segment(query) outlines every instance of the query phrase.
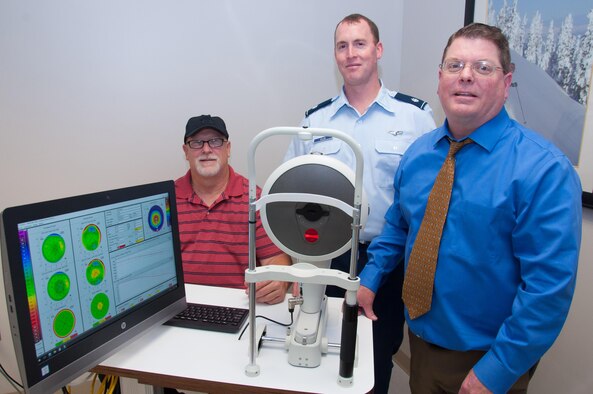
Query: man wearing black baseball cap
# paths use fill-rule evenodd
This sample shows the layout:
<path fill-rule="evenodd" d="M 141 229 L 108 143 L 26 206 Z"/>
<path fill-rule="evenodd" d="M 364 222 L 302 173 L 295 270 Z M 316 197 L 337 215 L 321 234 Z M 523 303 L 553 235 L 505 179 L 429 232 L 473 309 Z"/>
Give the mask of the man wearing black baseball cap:
<path fill-rule="evenodd" d="M 189 119 L 186 126 L 186 130 L 184 139 L 184 143 L 190 137 L 202 129 L 209 128 L 217 131 L 225 137 L 228 141 L 229 135 L 224 122 L 220 117 L 207 115 L 201 115 Z"/>
<path fill-rule="evenodd" d="M 184 176 L 176 180 L 176 195 L 184 276 L 187 283 L 239 288 L 246 288 L 243 275 L 248 267 L 248 233 L 249 183 L 247 179 L 233 170 L 229 163 L 231 145 L 225 122 L 219 116 L 201 115 L 188 119 L 184 139 L 183 150 L 190 169 Z M 258 265 L 291 265 L 291 258 L 276 247 L 266 234 L 258 217 L 256 228 L 256 256 Z M 257 283 L 256 301 L 274 304 L 284 301 L 288 283 L 275 281 Z M 260 188 L 256 193 L 259 199 Z"/>

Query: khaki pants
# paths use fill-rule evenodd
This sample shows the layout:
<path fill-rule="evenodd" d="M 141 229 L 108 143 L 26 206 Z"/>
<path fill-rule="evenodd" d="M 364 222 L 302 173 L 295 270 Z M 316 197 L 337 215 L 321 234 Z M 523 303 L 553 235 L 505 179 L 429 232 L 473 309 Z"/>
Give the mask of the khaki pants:
<path fill-rule="evenodd" d="M 430 344 L 409 331 L 411 359 L 410 384 L 411 392 L 415 394 L 442 394 L 446 393 L 457 394 L 463 381 L 471 369 L 485 353 L 484 351 L 471 351 L 463 352 L 446 349 L 436 345 Z M 521 376 L 508 392 L 512 394 L 526 394 L 529 382 L 537 366 L 537 362 L 528 372 Z"/>

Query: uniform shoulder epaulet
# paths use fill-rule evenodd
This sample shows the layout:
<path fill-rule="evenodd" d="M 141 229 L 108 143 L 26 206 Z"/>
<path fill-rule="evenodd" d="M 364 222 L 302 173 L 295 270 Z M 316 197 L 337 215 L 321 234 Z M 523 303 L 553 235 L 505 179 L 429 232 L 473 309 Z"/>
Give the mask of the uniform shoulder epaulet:
<path fill-rule="evenodd" d="M 329 99 L 324 101 L 320 103 L 314 107 L 309 109 L 306 111 L 305 112 L 305 117 L 307 117 L 320 109 L 321 109 L 331 104 L 333 100 L 332 98 Z"/>
<path fill-rule="evenodd" d="M 427 102 L 412 96 L 410 96 L 399 92 L 394 95 L 394 99 L 410 104 L 414 105 L 423 110 L 425 109 L 428 103 Z"/>

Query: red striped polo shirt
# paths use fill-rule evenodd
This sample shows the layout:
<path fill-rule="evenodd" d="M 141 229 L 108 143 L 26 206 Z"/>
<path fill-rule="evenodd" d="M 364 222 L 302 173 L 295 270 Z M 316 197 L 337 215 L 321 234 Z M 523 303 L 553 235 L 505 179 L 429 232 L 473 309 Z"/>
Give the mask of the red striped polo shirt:
<path fill-rule="evenodd" d="M 238 288 L 244 288 L 244 275 L 248 265 L 249 256 L 248 227 L 249 197 L 249 184 L 246 178 L 236 173 L 230 166 L 229 181 L 224 191 L 211 207 L 206 207 L 192 189 L 190 171 L 175 181 L 176 197 L 184 277 L 187 283 Z M 267 236 L 261 222 L 258 211 L 256 227 L 256 254 L 258 265 L 260 260 L 278 255 L 282 252 Z M 258 188 L 257 193 L 258 199 L 262 189 Z"/>

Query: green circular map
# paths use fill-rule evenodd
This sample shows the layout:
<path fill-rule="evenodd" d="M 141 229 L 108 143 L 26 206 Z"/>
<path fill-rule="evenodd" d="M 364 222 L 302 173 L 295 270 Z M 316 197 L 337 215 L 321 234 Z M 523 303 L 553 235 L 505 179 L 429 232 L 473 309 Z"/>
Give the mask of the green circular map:
<path fill-rule="evenodd" d="M 66 245 L 63 237 L 59 235 L 54 233 L 46 237 L 42 244 L 42 255 L 48 262 L 53 263 L 57 262 L 63 257 L 65 253 Z"/>
<path fill-rule="evenodd" d="M 88 265 L 86 271 L 86 278 L 88 282 L 92 285 L 96 285 L 102 282 L 104 278 L 105 274 L 105 267 L 102 261 L 98 259 L 93 259 Z"/>
<path fill-rule="evenodd" d="M 68 336 L 74 329 L 76 321 L 74 313 L 70 309 L 65 309 L 58 312 L 54 319 L 53 326 L 55 335 L 61 338 Z"/>
<path fill-rule="evenodd" d="M 97 225 L 93 224 L 89 224 L 83 229 L 82 234 L 82 243 L 85 248 L 89 251 L 94 251 L 99 247 L 101 240 L 101 234 L 100 230 Z"/>
<path fill-rule="evenodd" d="M 48 282 L 47 289 L 48 294 L 53 301 L 59 301 L 63 299 L 68 295 L 70 288 L 70 279 L 68 275 L 63 272 L 57 272 L 51 276 Z"/>
<path fill-rule="evenodd" d="M 98 320 L 106 316 L 109 310 L 110 301 L 107 295 L 103 293 L 100 293 L 95 296 L 91 302 L 91 313 L 94 318 Z"/>

